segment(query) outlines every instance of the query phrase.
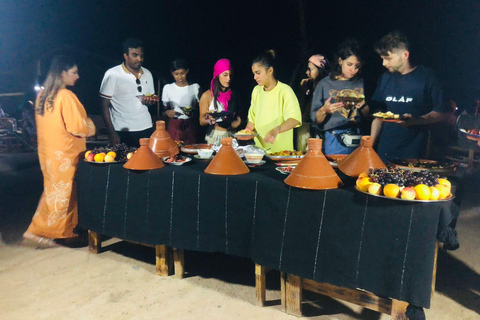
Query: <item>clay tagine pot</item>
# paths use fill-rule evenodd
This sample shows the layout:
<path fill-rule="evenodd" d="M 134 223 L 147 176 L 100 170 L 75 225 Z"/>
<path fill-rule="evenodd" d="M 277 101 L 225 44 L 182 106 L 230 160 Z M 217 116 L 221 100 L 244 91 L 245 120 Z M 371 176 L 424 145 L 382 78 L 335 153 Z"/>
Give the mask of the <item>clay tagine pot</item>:
<path fill-rule="evenodd" d="M 161 168 L 165 166 L 162 160 L 159 159 L 148 146 L 150 139 L 146 138 L 142 138 L 140 141 L 140 147 L 124 165 L 123 167 L 127 169 L 136 170 L 151 170 Z"/>
<path fill-rule="evenodd" d="M 232 146 L 232 137 L 222 138 L 222 146 L 210 163 L 204 172 L 209 174 L 222 175 L 239 175 L 251 172 L 235 151 Z"/>
<path fill-rule="evenodd" d="M 150 138 L 149 145 L 150 149 L 158 156 L 156 157 L 162 158 L 166 157 L 173 156 L 179 153 L 178 145 L 173 141 L 168 133 L 165 128 L 165 121 L 156 121 L 156 131 L 152 134 Z"/>
<path fill-rule="evenodd" d="M 343 185 L 343 183 L 329 163 L 321 150 L 322 146 L 322 139 L 309 138 L 308 141 L 308 152 L 284 181 L 288 185 L 298 188 L 320 190 L 331 189 L 335 189 Z"/>
<path fill-rule="evenodd" d="M 361 173 L 369 170 L 369 168 L 386 168 L 385 164 L 382 161 L 378 155 L 373 148 L 373 139 L 369 136 L 363 136 L 361 139 L 361 143 L 359 147 L 352 152 L 348 157 L 339 162 L 338 169 L 345 174 L 351 177 L 358 177 Z"/>

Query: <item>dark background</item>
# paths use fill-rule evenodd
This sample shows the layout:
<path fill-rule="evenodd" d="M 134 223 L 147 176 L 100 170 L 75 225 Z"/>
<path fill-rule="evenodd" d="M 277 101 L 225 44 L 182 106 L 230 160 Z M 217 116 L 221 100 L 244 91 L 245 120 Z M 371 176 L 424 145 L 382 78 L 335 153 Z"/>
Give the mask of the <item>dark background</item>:
<path fill-rule="evenodd" d="M 204 90 L 209 86 L 215 61 L 221 58 L 229 58 L 235 66 L 234 84 L 247 108 L 251 91 L 256 83 L 252 79 L 250 66 L 252 59 L 265 49 L 275 48 L 278 57 L 277 78 L 281 81 L 296 85 L 305 72 L 306 60 L 313 53 L 325 53 L 330 60 L 337 45 L 347 37 L 356 37 L 365 45 L 366 63 L 363 72 L 367 87 L 373 88 L 384 69 L 379 58 L 373 50 L 374 42 L 396 28 L 408 35 L 413 43 L 412 57 L 417 62 L 436 69 L 448 95 L 456 101 L 460 109 L 472 110 L 476 100 L 480 95 L 480 1 L 371 1 L 272 0 L 210 1 L 183 0 L 131 1 L 50 0 L 42 1 L 20 1 L 0 2 L 0 93 L 17 92 L 31 93 L 36 81 L 42 81 L 52 55 L 61 51 L 77 55 L 81 78 L 74 89 L 89 113 L 99 114 L 98 91 L 104 72 L 110 67 L 122 62 L 121 44 L 125 38 L 132 36 L 141 38 L 145 43 L 145 66 L 159 79 L 173 83 L 169 70 L 170 62 L 176 58 L 186 58 L 190 64 L 190 82 L 198 82 Z M 4 98 L 0 100 L 7 112 L 14 113 L 18 100 Z M 304 11 L 306 37 L 302 38 L 300 18 L 302 7 Z M 41 71 L 41 76 L 37 78 L 37 70 Z"/>

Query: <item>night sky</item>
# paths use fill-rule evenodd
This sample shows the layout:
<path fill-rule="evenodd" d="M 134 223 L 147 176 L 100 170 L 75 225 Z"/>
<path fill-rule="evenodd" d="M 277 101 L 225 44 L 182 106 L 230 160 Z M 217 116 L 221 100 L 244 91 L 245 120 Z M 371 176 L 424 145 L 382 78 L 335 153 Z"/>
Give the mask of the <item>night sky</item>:
<path fill-rule="evenodd" d="M 460 108 L 471 108 L 476 97 L 480 96 L 480 1 L 467 0 L 459 1 L 336 1 L 304 0 L 306 31 L 306 43 L 300 35 L 300 0 L 214 1 L 185 0 L 129 1 L 118 0 L 26 1 L 0 1 L 0 92 L 31 92 L 36 80 L 37 61 L 45 72 L 52 55 L 63 52 L 76 54 L 81 78 L 74 89 L 89 113 L 98 113 L 98 90 L 104 72 L 110 67 L 122 62 L 121 44 L 125 38 L 132 36 L 140 38 L 145 42 L 145 67 L 152 71 L 155 78 L 173 82 L 169 72 L 170 62 L 176 58 L 186 58 L 190 64 L 190 82 L 198 82 L 204 90 L 208 87 L 215 61 L 221 58 L 229 58 L 235 66 L 234 84 L 248 108 L 249 95 L 255 84 L 251 75 L 251 62 L 263 49 L 276 49 L 278 58 L 277 76 L 280 81 L 290 83 L 296 68 L 303 74 L 305 69 L 305 54 L 324 53 L 331 59 L 338 44 L 348 37 L 355 37 L 365 45 L 366 65 L 363 70 L 366 84 L 374 87 L 378 78 L 384 70 L 380 59 L 373 50 L 373 44 L 385 34 L 395 29 L 405 32 L 414 44 L 411 54 L 417 62 L 435 68 L 449 95 L 457 101 Z M 7 109 L 14 101 L 0 100 Z"/>

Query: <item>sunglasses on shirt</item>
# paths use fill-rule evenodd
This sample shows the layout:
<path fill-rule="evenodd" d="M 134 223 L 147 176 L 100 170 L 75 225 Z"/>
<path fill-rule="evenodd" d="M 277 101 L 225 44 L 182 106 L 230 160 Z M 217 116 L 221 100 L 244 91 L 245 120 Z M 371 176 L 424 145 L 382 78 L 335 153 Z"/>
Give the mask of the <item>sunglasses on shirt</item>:
<path fill-rule="evenodd" d="M 139 80 L 137 77 L 136 82 L 137 86 L 138 84 L 137 88 L 138 92 L 140 92 L 141 94 L 142 90 L 140 78 Z"/>

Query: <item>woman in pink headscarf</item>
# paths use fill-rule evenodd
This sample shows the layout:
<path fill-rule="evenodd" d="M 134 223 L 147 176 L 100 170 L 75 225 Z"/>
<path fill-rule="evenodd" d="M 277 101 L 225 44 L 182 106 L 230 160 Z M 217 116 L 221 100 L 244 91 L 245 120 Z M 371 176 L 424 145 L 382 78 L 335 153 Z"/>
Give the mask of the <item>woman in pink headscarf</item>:
<path fill-rule="evenodd" d="M 205 126 L 209 125 L 210 127 L 205 137 L 206 143 L 214 143 L 222 139 L 231 135 L 229 130 L 238 128 L 241 123 L 241 119 L 237 114 L 237 108 L 235 96 L 230 87 L 231 81 L 231 65 L 229 59 L 221 59 L 216 62 L 214 69 L 213 78 L 211 82 L 210 90 L 203 93 L 199 102 L 200 108 L 200 125 Z"/>
<path fill-rule="evenodd" d="M 300 105 L 302 112 L 302 126 L 295 129 L 296 149 L 300 151 L 306 151 L 307 143 L 308 140 L 311 136 L 311 122 L 310 115 L 313 92 L 320 81 L 327 75 L 329 68 L 329 63 L 325 56 L 320 54 L 315 54 L 309 58 L 306 72 L 307 78 L 302 79 L 300 83 L 301 89 L 303 94 L 300 101 Z"/>

